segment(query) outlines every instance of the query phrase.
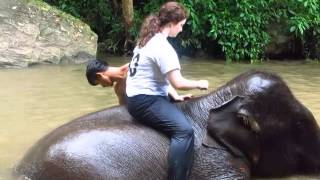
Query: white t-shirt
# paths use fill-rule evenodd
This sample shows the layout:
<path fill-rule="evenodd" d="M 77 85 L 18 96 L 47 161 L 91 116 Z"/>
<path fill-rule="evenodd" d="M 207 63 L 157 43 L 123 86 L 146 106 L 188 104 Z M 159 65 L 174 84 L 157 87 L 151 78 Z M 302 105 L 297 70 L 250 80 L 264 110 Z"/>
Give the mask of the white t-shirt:
<path fill-rule="evenodd" d="M 130 97 L 141 94 L 151 95 L 155 95 L 168 96 L 169 82 L 167 78 L 167 72 L 177 69 L 181 69 L 179 61 L 177 54 L 174 49 L 168 41 L 165 36 L 160 33 L 156 33 L 147 43 L 144 47 L 140 48 L 136 47 L 134 50 L 134 54 L 130 64 L 126 82 L 126 92 L 128 97 Z"/>

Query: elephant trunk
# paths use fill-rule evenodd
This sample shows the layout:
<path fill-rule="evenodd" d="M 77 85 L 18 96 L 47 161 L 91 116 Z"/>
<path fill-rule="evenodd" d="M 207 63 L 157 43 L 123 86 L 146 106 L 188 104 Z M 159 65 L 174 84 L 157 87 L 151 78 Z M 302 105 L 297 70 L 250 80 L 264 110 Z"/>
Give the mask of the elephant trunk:
<path fill-rule="evenodd" d="M 195 135 L 195 142 L 196 146 L 201 144 L 207 129 L 207 123 L 209 112 L 212 109 L 218 108 L 220 106 L 231 99 L 235 96 L 232 92 L 231 88 L 228 86 L 223 86 L 217 89 L 218 90 L 213 91 L 207 95 L 196 98 L 192 98 L 191 100 L 180 102 L 176 104 L 178 108 L 180 108 L 184 113 L 189 120 L 193 123 L 193 127 Z"/>
<path fill-rule="evenodd" d="M 299 134 L 300 134 L 299 138 L 298 138 L 301 144 L 300 148 L 301 150 L 299 155 L 300 155 L 301 164 L 300 168 L 301 168 L 303 172 L 310 173 L 319 173 L 320 171 L 320 129 L 318 124 L 311 112 L 306 108 L 304 106 L 305 110 L 305 113 L 300 114 L 300 118 L 297 114 L 297 122 L 296 120 L 297 126 L 300 121 L 305 122 L 309 122 L 304 124 L 304 126 L 298 126 L 299 127 L 297 132 L 294 133 Z"/>
<path fill-rule="evenodd" d="M 320 130 L 318 130 L 317 140 L 316 138 L 314 142 L 315 143 L 310 143 L 312 144 L 310 148 L 309 146 L 309 153 L 308 151 L 304 152 L 306 157 L 308 158 L 305 158 L 306 163 L 302 163 L 306 165 L 302 167 L 306 172 L 307 173 L 319 173 L 320 171 L 320 135 Z M 311 140 L 305 140 L 308 141 L 313 141 Z"/>

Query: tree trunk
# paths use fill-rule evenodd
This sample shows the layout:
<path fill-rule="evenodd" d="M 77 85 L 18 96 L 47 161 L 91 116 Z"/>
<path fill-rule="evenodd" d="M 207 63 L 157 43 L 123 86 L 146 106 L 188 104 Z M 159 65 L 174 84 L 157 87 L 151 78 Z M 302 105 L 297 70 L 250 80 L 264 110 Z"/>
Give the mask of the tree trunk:
<path fill-rule="evenodd" d="M 134 13 L 133 15 L 133 0 L 122 0 L 122 11 L 124 19 L 125 25 L 126 30 L 130 30 L 129 29 L 132 25 Z"/>
<path fill-rule="evenodd" d="M 131 40 L 128 32 L 132 25 L 133 21 L 134 14 L 133 9 L 133 0 L 122 0 L 122 12 L 124 21 L 125 29 L 125 37 L 126 39 L 124 44 L 124 48 L 125 54 L 128 54 L 129 51 L 131 51 L 131 49 L 130 47 L 133 41 Z"/>

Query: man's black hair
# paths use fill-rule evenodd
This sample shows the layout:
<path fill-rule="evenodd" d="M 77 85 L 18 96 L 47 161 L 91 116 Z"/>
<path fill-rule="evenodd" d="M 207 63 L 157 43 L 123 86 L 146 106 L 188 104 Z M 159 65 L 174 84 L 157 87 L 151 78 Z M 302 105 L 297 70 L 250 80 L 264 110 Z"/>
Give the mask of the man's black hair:
<path fill-rule="evenodd" d="M 90 60 L 87 65 L 86 72 L 86 76 L 88 81 L 90 85 L 94 86 L 97 85 L 96 81 L 97 77 L 97 73 L 105 71 L 108 69 L 109 65 L 107 62 L 95 59 L 94 60 Z"/>

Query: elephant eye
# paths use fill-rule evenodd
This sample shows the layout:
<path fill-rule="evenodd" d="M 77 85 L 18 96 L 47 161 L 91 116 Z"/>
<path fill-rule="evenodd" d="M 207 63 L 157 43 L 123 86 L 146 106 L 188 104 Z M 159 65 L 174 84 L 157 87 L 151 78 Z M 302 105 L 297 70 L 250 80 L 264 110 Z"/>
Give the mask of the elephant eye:
<path fill-rule="evenodd" d="M 249 123 L 248 116 L 247 116 L 243 114 L 238 113 L 237 116 L 241 122 L 245 127 L 249 127 Z"/>

